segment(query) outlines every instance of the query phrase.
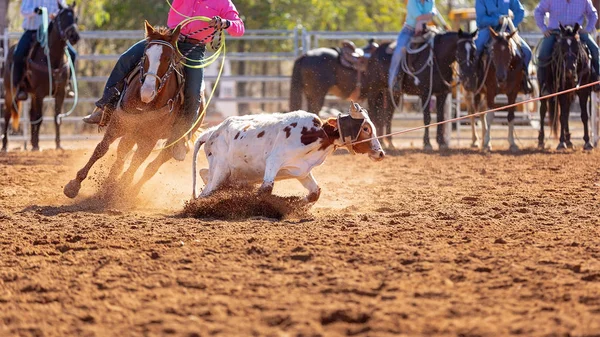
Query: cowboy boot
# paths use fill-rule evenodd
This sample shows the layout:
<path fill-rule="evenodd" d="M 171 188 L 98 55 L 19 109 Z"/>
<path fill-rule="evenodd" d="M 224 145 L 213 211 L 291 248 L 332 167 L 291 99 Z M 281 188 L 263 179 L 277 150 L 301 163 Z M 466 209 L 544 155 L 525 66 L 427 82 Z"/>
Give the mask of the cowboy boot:
<path fill-rule="evenodd" d="M 120 96 L 119 90 L 115 87 L 112 87 L 105 90 L 104 95 L 95 103 L 96 107 L 92 113 L 92 114 L 85 116 L 83 119 L 84 122 L 90 124 L 98 124 L 101 126 L 106 125 L 109 121 L 112 114 L 116 109 L 117 104 Z"/>

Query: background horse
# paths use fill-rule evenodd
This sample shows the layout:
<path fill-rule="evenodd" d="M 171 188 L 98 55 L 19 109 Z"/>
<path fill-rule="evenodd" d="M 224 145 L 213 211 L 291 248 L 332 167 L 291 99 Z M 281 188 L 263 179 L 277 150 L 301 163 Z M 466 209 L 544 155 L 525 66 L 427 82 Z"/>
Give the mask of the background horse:
<path fill-rule="evenodd" d="M 344 99 L 361 101 L 361 84 L 370 54 L 378 45 L 371 39 L 368 45 L 362 49 L 356 49 L 353 43 L 347 41 L 343 43 L 342 48 L 320 48 L 311 50 L 295 60 L 292 74 L 289 101 L 289 111 L 294 111 L 302 109 L 302 97 L 306 95 L 307 103 L 307 110 L 318 115 L 324 104 L 326 95 L 330 93 Z"/>
<path fill-rule="evenodd" d="M 181 56 L 176 49 L 175 45 L 180 33 L 179 26 L 172 31 L 162 27 L 155 29 L 146 22 L 146 49 L 137 71 L 130 80 L 117 110 L 113 113 L 102 141 L 97 146 L 88 162 L 64 188 L 64 194 L 73 199 L 78 193 L 82 182 L 95 162 L 106 154 L 110 146 L 116 139 L 121 138 L 117 150 L 117 157 L 111 168 L 107 182 L 114 183 L 123 169 L 126 157 L 137 143 L 137 148 L 128 167 L 118 182 L 118 186 L 123 189 L 127 188 L 132 182 L 136 171 L 150 154 L 160 138 L 167 139 L 167 144 L 171 144 L 181 136 L 171 134 L 183 103 L 183 78 Z M 163 163 L 172 158 L 172 148 L 168 147 L 161 150 L 156 159 L 148 165 L 143 175 L 131 192 L 134 197 L 144 184 L 155 174 Z"/>
<path fill-rule="evenodd" d="M 573 27 L 560 25 L 560 30 L 550 62 L 544 66 L 550 66 L 547 78 L 539 80 L 552 92 L 564 91 L 581 84 L 591 83 L 591 68 L 589 64 L 590 59 L 588 50 L 579 40 L 578 32 L 580 28 L 579 23 Z M 570 107 L 575 93 L 569 93 L 558 96 L 559 108 L 557 111 L 556 98 L 545 99 L 540 106 L 540 129 L 538 139 L 538 147 L 544 150 L 544 123 L 546 111 L 550 111 L 553 134 L 556 136 L 560 120 L 560 136 L 557 150 L 562 150 L 574 147 L 570 139 L 569 124 Z M 587 107 L 591 94 L 592 89 L 588 87 L 577 91 L 581 112 L 581 118 L 584 129 L 584 150 L 592 150 L 593 146 L 590 142 L 588 126 L 588 116 Z"/>
<path fill-rule="evenodd" d="M 60 122 L 59 118 L 66 93 L 65 89 L 70 75 L 69 65 L 65 59 L 65 50 L 67 41 L 75 45 L 79 40 L 79 34 L 77 28 L 77 19 L 74 12 L 74 6 L 63 7 L 59 2 L 59 11 L 54 19 L 48 25 L 48 41 L 50 65 L 52 70 L 52 91 L 50 92 L 49 83 L 48 62 L 43 46 L 36 42 L 34 43 L 27 59 L 27 70 L 24 75 L 24 90 L 31 95 L 30 121 L 31 127 L 31 138 L 32 150 L 39 150 L 39 133 L 43 117 L 43 100 L 48 94 L 55 97 L 55 127 L 56 135 L 55 140 L 57 149 L 61 149 L 60 140 Z M 12 46 L 9 51 L 4 70 L 5 108 L 5 121 L 3 130 L 2 151 L 7 151 L 7 132 L 11 117 L 13 118 L 13 130 L 17 131 L 19 123 L 20 102 L 16 102 L 15 98 L 17 90 L 12 84 L 13 53 L 16 46 Z"/>
<path fill-rule="evenodd" d="M 495 107 L 495 97 L 499 94 L 506 94 L 508 99 L 508 105 L 514 104 L 517 96 L 522 87 L 523 77 L 523 60 L 521 54 L 517 51 L 518 47 L 515 36 L 516 30 L 510 33 L 504 32 L 497 32 L 490 27 L 491 35 L 491 41 L 487 48 L 488 54 L 488 58 L 484 66 L 484 84 L 488 109 Z M 507 108 L 508 130 L 508 139 L 511 152 L 517 152 L 519 149 L 514 140 L 514 129 L 515 107 Z M 491 125 L 494 118 L 494 111 L 486 114 L 483 126 L 485 135 L 482 147 L 484 151 L 491 151 Z"/>
<path fill-rule="evenodd" d="M 486 111 L 485 101 L 481 99 L 485 92 L 485 74 L 481 62 L 477 62 L 475 40 L 477 37 L 478 30 L 472 33 L 464 32 L 459 28 L 456 54 L 456 58 L 459 68 L 459 78 L 463 90 L 464 100 L 467 106 L 467 111 L 470 116 L 479 111 Z M 479 148 L 479 138 L 476 131 L 476 120 L 472 115 L 470 119 L 471 123 L 472 139 L 471 147 L 475 148 Z M 485 115 L 479 115 L 482 126 L 482 139 L 484 138 L 487 128 L 485 120 Z"/>
<path fill-rule="evenodd" d="M 431 95 L 436 96 L 437 121 L 444 121 L 444 107 L 447 96 L 450 92 L 453 75 L 452 65 L 455 60 L 456 47 L 458 35 L 455 31 L 436 35 L 433 39 L 433 48 L 427 48 L 422 52 L 414 55 L 415 60 L 408 59 L 415 69 L 426 67 L 422 72 L 413 74 L 418 80 L 417 84 L 412 76 L 403 75 L 402 92 L 396 91 L 391 99 L 388 88 L 388 70 L 390 66 L 393 51 L 390 47 L 390 43 L 385 43 L 375 50 L 368 63 L 365 82 L 365 89 L 372 120 L 377 129 L 377 133 L 382 135 L 391 133 L 392 120 L 395 108 L 390 100 L 399 101 L 402 94 L 417 95 L 421 98 L 422 103 L 429 102 Z M 441 149 L 447 148 L 444 136 L 443 125 L 439 125 L 437 129 L 437 142 Z M 425 104 L 423 108 L 424 120 L 425 125 L 430 125 L 431 119 L 429 104 Z M 429 137 L 429 127 L 424 130 L 424 148 L 428 150 L 432 149 Z M 392 136 L 384 138 L 385 146 L 393 149 Z"/>

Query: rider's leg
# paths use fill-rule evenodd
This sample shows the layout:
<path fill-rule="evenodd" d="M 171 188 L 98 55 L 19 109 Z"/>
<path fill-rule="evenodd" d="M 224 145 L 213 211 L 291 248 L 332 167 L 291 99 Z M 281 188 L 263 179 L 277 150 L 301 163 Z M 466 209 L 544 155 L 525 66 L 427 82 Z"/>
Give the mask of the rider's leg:
<path fill-rule="evenodd" d="M 590 51 L 592 59 L 591 61 L 593 70 L 592 77 L 592 82 L 598 81 L 600 73 L 599 52 L 599 48 L 595 41 L 590 37 L 588 33 L 580 33 L 580 37 L 582 41 L 584 41 Z M 596 92 L 600 90 L 600 85 L 594 85 L 593 88 Z"/>
<path fill-rule="evenodd" d="M 484 51 L 486 43 L 488 42 L 490 37 L 490 33 L 489 29 L 486 27 L 484 28 L 480 28 L 478 34 L 476 41 L 475 39 L 476 53 L 476 62 L 480 62 L 479 61 Z"/>
<path fill-rule="evenodd" d="M 550 64 L 551 59 L 554 45 L 556 41 L 556 36 L 552 35 L 548 37 L 544 37 L 538 48 L 538 72 L 537 70 L 538 83 L 540 83 L 540 94 L 546 94 L 550 93 L 550 89 L 545 87 L 545 83 L 547 83 L 547 75 Z"/>
<path fill-rule="evenodd" d="M 190 128 L 198 116 L 201 99 L 201 89 L 204 76 L 204 68 L 196 68 L 184 67 L 185 84 L 184 93 L 184 103 L 180 113 L 180 117 L 177 118 L 173 129 L 173 136 L 177 139 L 184 135 Z M 178 45 L 182 54 L 190 53 L 186 56 L 193 60 L 200 60 L 204 59 L 205 49 L 204 45 L 196 47 L 194 44 L 180 42 Z M 184 160 L 187 152 L 186 141 L 190 135 L 189 134 L 174 145 L 173 152 L 173 157 L 177 160 Z M 185 63 L 192 66 L 202 64 L 198 62 L 194 62 L 187 60 Z"/>
<path fill-rule="evenodd" d="M 388 87 L 391 90 L 396 82 L 397 76 L 402 67 L 400 66 L 405 47 L 406 47 L 410 39 L 414 34 L 414 28 L 405 25 L 399 34 L 397 38 L 396 46 L 393 54 L 389 70 L 388 79 Z"/>
<path fill-rule="evenodd" d="M 532 88 L 529 79 L 529 66 L 532 56 L 532 52 L 528 44 L 522 39 L 521 40 L 521 50 L 523 53 L 524 69 L 523 67 L 524 73 L 523 83 L 522 86 L 524 94 L 528 94 L 532 93 Z"/>
<path fill-rule="evenodd" d="M 14 51 L 13 58 L 13 77 L 12 82 L 13 88 L 17 88 L 17 94 L 16 98 L 19 100 L 27 100 L 27 93 L 23 91 L 20 87 L 21 82 L 25 71 L 25 64 L 27 55 L 30 49 L 36 35 L 36 30 L 28 30 L 23 33 Z"/>
<path fill-rule="evenodd" d="M 110 116 L 115 109 L 119 99 L 120 94 L 119 85 L 124 81 L 126 77 L 140 61 L 145 51 L 145 40 L 141 40 L 135 44 L 120 56 L 107 81 L 104 90 L 103 95 L 95 104 L 97 108 L 91 115 L 84 117 L 83 121 L 92 124 L 99 124 L 102 120 L 103 124 L 108 123 Z"/>

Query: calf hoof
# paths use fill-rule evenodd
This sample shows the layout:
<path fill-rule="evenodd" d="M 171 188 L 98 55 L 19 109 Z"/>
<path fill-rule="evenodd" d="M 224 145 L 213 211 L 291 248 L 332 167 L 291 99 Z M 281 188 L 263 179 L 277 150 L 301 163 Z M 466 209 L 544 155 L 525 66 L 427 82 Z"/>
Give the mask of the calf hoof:
<path fill-rule="evenodd" d="M 431 144 L 425 144 L 424 147 L 424 151 L 429 152 L 433 151 L 433 148 Z"/>
<path fill-rule="evenodd" d="M 558 151 L 563 151 L 567 149 L 567 146 L 565 142 L 560 142 L 556 149 Z"/>
<path fill-rule="evenodd" d="M 590 151 L 594 149 L 594 147 L 590 142 L 586 142 L 586 143 L 583 148 L 586 151 Z"/>
<path fill-rule="evenodd" d="M 77 180 L 73 179 L 75 180 L 72 180 L 64 187 L 63 192 L 67 197 L 71 198 L 75 198 L 78 194 L 79 191 L 81 187 L 81 182 Z"/>
<path fill-rule="evenodd" d="M 520 150 L 518 146 L 516 145 L 512 145 L 509 147 L 509 151 L 514 154 L 518 153 Z"/>

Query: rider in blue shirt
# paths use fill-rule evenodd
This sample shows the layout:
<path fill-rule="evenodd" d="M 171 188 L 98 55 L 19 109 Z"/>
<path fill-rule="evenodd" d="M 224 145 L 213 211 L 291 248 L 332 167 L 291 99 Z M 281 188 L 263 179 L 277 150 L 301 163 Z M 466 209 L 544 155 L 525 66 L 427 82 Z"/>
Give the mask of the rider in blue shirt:
<path fill-rule="evenodd" d="M 408 0 L 406 7 L 406 16 L 404 25 L 397 38 L 396 46 L 392 58 L 389 70 L 388 85 L 390 89 L 394 86 L 400 68 L 400 64 L 403 54 L 403 50 L 407 45 L 413 35 L 418 32 L 423 28 L 416 25 L 419 23 L 425 23 L 432 20 L 437 13 L 435 6 L 434 0 Z"/>
<path fill-rule="evenodd" d="M 488 27 L 499 30 L 503 22 L 503 16 L 509 15 L 509 9 L 513 12 L 514 16 L 513 21 L 514 26 L 517 27 L 523 20 L 525 11 L 519 0 L 476 0 L 475 8 L 476 10 L 476 22 L 479 30 L 478 37 L 475 42 L 477 50 L 477 56 L 479 60 L 490 37 L 490 32 Z M 523 86 L 523 90 L 526 94 L 532 92 L 528 77 L 528 69 L 532 54 L 531 49 L 524 40 L 519 38 L 521 47 L 524 57 L 524 69 L 525 73 Z"/>

